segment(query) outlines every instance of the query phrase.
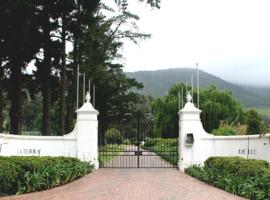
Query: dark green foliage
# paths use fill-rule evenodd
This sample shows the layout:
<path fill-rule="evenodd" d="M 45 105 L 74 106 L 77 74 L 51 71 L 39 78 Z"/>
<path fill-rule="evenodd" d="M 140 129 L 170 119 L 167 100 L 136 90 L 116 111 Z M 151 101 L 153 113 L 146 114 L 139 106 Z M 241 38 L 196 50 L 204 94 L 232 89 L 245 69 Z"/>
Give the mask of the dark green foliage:
<path fill-rule="evenodd" d="M 224 136 L 237 135 L 237 134 L 236 130 L 232 127 L 220 127 L 222 128 L 214 129 L 212 133 L 217 136 Z"/>
<path fill-rule="evenodd" d="M 137 133 L 138 135 L 138 130 L 135 128 L 131 128 L 124 134 L 126 134 L 125 137 L 126 139 L 127 137 L 131 145 L 132 144 L 137 145 L 138 141 L 136 140 L 138 140 Z"/>
<path fill-rule="evenodd" d="M 0 159 L 0 181 L 1 185 L 0 190 L 0 195 L 9 194 L 15 194 L 18 190 L 18 178 L 20 173 L 22 172 L 21 167 L 18 166 L 11 162 L 4 162 L 7 160 Z"/>
<path fill-rule="evenodd" d="M 229 124 L 244 123 L 245 119 L 245 113 L 243 108 L 239 102 L 235 99 L 229 91 L 219 91 L 214 85 L 206 89 L 200 89 L 200 108 L 202 112 L 201 116 L 204 127 L 208 132 L 212 132 L 213 129 L 217 129 L 219 127 L 221 120 Z M 180 96 L 181 102 L 186 102 L 186 93 L 187 93 L 185 84 L 177 84 L 172 87 L 167 95 L 162 98 L 158 98 L 152 103 L 152 107 L 155 124 L 159 124 L 160 137 L 166 137 L 166 133 L 172 132 L 177 133 L 178 127 L 178 111 L 179 91 L 182 91 L 183 95 Z M 197 103 L 197 91 L 194 91 L 194 96 L 193 101 L 196 106 Z M 189 85 L 187 90 L 191 91 L 191 87 Z"/>
<path fill-rule="evenodd" d="M 247 118 L 246 122 L 248 126 L 247 130 L 247 134 L 261 134 L 263 133 L 265 128 L 263 122 L 262 118 L 259 115 L 257 111 L 253 110 L 249 110 L 247 113 Z"/>
<path fill-rule="evenodd" d="M 212 86 L 207 89 L 205 89 L 201 90 L 200 95 L 200 108 L 202 111 L 202 115 L 201 113 L 202 120 L 204 127 L 208 132 L 212 132 L 213 129 L 217 129 L 219 126 L 221 121 L 224 121 L 225 123 L 232 124 L 240 123 L 240 124 L 244 123 L 245 119 L 245 113 L 244 109 L 237 99 L 233 96 L 231 92 L 222 90 L 218 90 L 215 86 Z M 195 93 L 194 101 L 196 105 L 197 100 L 196 99 L 197 93 Z"/>
<path fill-rule="evenodd" d="M 235 173 L 242 176 L 252 176 L 258 173 L 260 173 L 266 169 L 269 169 L 269 163 L 266 161 L 249 159 L 245 159 L 238 157 L 211 157 L 205 161 L 205 166 L 209 168 L 212 168 L 220 170 L 225 173 Z"/>
<path fill-rule="evenodd" d="M 21 130 L 22 104 L 22 93 L 24 74 L 23 76 L 23 71 L 29 62 L 33 59 L 35 54 L 39 51 L 40 46 L 40 36 L 38 21 L 35 15 L 35 10 L 36 2 L 31 0 L 19 1 L 15 1 L 7 0 L 5 1 L 1 1 L 0 14 L 1 33 L 0 34 L 0 58 L 1 62 L 5 63 L 5 66 L 9 71 L 7 88 L 5 88 L 8 93 L 8 96 L 11 102 L 10 113 L 9 112 L 10 120 L 10 132 L 13 134 L 20 134 Z"/>
<path fill-rule="evenodd" d="M 256 200 L 268 200 L 270 197 L 270 170 L 269 163 L 265 161 L 257 160 L 248 160 L 238 157 L 210 157 L 205 163 L 205 167 L 193 166 L 186 169 L 186 173 L 190 175 L 203 181 L 232 193 L 249 199 Z"/>
<path fill-rule="evenodd" d="M 33 133 L 40 133 L 41 128 L 42 114 L 42 109 L 41 111 L 42 105 L 42 98 L 39 94 L 31 99 L 25 99 L 25 101 L 23 105 L 22 116 L 22 129 L 23 133 L 21 134 L 25 134 L 38 135 Z"/>
<path fill-rule="evenodd" d="M 76 86 L 78 70 L 85 74 L 86 80 L 91 80 L 92 86 L 95 85 L 96 108 L 100 111 L 100 122 L 106 126 L 110 121 L 122 119 L 124 114 L 133 110 L 140 96 L 132 90 L 142 88 L 142 84 L 138 83 L 135 79 L 128 78 L 123 71 L 123 65 L 116 63 L 114 59 L 122 56 L 118 53 L 126 38 L 136 43 L 141 39 L 146 39 L 150 35 L 137 32 L 136 24 L 138 16 L 129 12 L 125 6 L 127 0 L 119 1 L 119 10 L 114 12 L 99 0 L 84 1 L 64 0 L 38 1 L 29 0 L 21 1 L 1 1 L 1 15 L 0 19 L 2 30 L 0 36 L 0 84 L 0 133 L 3 124 L 7 122 L 7 116 L 2 114 L 9 110 L 10 118 L 8 125 L 11 134 L 21 134 L 22 129 L 41 129 L 43 135 L 50 135 L 56 132 L 61 135 L 72 130 L 76 113 Z M 32 101 L 34 96 L 41 93 L 42 104 L 27 115 L 27 110 L 30 104 L 23 94 L 25 90 L 29 91 Z M 67 41 L 71 42 L 75 48 L 67 55 L 65 50 Z M 30 75 L 26 69 L 31 61 L 36 68 Z M 83 92 L 80 86 L 79 97 L 79 107 L 84 101 Z M 9 108 L 3 98 L 5 92 L 8 92 Z M 146 1 L 154 7 L 158 7 L 158 1 Z M 30 118 L 37 119 L 31 127 Z M 105 16 L 103 12 L 112 12 Z M 4 80 L 9 84 L 3 84 Z"/>
<path fill-rule="evenodd" d="M 136 28 L 136 22 L 140 17 L 129 12 L 125 5 L 127 1 L 118 1 L 120 10 L 114 12 L 99 0 L 84 1 L 64 0 L 38 1 L 29 0 L 21 1 L 6 0 L 1 2 L 0 15 L 1 26 L 3 30 L 0 34 L 0 85 L 0 133 L 3 125 L 7 120 L 7 116 L 2 114 L 9 110 L 10 117 L 9 126 L 11 134 L 21 134 L 22 129 L 41 129 L 43 135 L 50 135 L 54 131 L 61 135 L 72 130 L 76 113 L 76 84 L 79 65 L 81 74 L 85 74 L 86 80 L 90 80 L 96 89 L 96 106 L 100 113 L 100 122 L 106 126 L 110 120 L 117 120 L 122 119 L 123 114 L 129 112 L 137 101 L 138 95 L 130 89 L 143 87 L 133 78 L 127 78 L 123 70 L 123 65 L 115 63 L 115 58 L 121 57 L 119 51 L 123 44 L 124 40 L 128 39 L 136 43 L 141 39 L 146 39 L 150 35 L 139 33 Z M 22 92 L 27 89 L 32 97 L 41 93 L 42 105 L 38 105 L 39 109 L 34 109 L 30 114 L 26 114 L 29 104 Z M 67 41 L 73 43 L 74 49 L 67 56 L 65 50 Z M 36 68 L 31 74 L 25 70 L 31 61 Z M 158 0 L 146 2 L 154 7 L 158 7 Z M 3 98 L 8 91 L 9 109 Z M 82 88 L 79 92 L 79 107 L 82 102 Z M 31 126 L 30 122 L 32 117 L 37 119 Z M 103 12 L 112 12 L 106 17 Z M 9 84 L 3 84 L 4 80 Z"/>
<path fill-rule="evenodd" d="M 143 148 L 152 152 L 154 152 L 156 153 L 165 160 L 174 165 L 175 166 L 177 166 L 178 158 L 178 142 L 177 138 L 166 139 L 160 138 L 147 138 L 143 146 Z M 175 155 L 174 153 L 172 157 L 172 152 L 175 152 Z"/>
<path fill-rule="evenodd" d="M 121 133 L 118 129 L 114 128 L 109 128 L 105 133 L 105 138 L 106 144 L 122 144 L 123 140 L 122 134 Z"/>
<path fill-rule="evenodd" d="M 0 195 L 4 195 L 19 194 L 31 192 L 39 191 L 52 188 L 61 185 L 68 183 L 91 172 L 93 168 L 93 166 L 86 162 L 82 162 L 75 158 L 59 157 L 0 157 Z"/>

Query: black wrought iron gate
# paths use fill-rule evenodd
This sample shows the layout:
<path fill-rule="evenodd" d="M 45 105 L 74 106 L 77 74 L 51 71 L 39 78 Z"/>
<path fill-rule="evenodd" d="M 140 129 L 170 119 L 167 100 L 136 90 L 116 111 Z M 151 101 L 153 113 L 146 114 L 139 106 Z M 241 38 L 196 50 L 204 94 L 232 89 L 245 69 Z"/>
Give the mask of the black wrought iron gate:
<path fill-rule="evenodd" d="M 178 136 L 177 131 L 172 131 L 175 133 L 168 133 L 164 134 L 165 131 L 161 129 L 160 125 L 155 125 L 148 123 L 122 123 L 118 124 L 115 124 L 99 130 L 99 155 L 100 167 L 105 168 L 173 168 L 177 167 L 178 157 Z"/>

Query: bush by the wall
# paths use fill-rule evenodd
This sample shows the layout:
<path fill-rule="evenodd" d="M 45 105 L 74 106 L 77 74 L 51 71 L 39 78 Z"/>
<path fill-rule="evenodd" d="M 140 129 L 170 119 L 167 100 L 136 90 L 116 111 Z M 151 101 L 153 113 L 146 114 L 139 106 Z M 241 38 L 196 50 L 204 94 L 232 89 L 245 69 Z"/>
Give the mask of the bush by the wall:
<path fill-rule="evenodd" d="M 114 128 L 109 128 L 105 133 L 105 139 L 107 144 L 122 144 L 123 140 L 122 134 L 121 133 L 118 129 Z"/>
<path fill-rule="evenodd" d="M 237 134 L 236 130 L 232 127 L 221 127 L 217 129 L 215 129 L 213 130 L 213 134 L 216 136 L 224 136 L 235 135 Z"/>
<path fill-rule="evenodd" d="M 93 166 L 86 162 L 83 162 L 75 158 L 59 157 L 0 157 L 0 195 L 4 195 L 19 194 L 38 191 L 51 188 L 68 183 L 91 172 L 93 168 Z"/>
<path fill-rule="evenodd" d="M 249 199 L 256 200 L 270 200 L 270 170 L 269 163 L 265 161 L 257 160 L 249 160 L 238 157 L 210 157 L 205 163 L 205 167 L 196 166 L 192 166 L 186 169 L 186 173 L 190 175 L 203 181 L 232 193 Z"/>
<path fill-rule="evenodd" d="M 265 133 L 266 128 L 261 117 L 257 111 L 255 110 L 251 110 L 247 111 L 247 116 L 246 123 L 248 127 L 247 128 L 247 134 L 251 134 L 249 135 L 256 134 L 261 134 Z"/>

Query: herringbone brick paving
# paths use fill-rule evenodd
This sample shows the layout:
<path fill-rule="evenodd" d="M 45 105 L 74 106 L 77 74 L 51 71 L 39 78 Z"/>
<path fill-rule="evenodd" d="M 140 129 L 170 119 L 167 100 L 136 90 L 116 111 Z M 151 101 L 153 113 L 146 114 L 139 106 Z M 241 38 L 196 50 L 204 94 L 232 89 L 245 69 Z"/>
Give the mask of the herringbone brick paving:
<path fill-rule="evenodd" d="M 241 200 L 242 198 L 235 196 L 201 182 L 182 173 L 174 169 L 101 169 L 78 180 L 66 185 L 46 191 L 23 195 L 1 198 L 1 200 Z"/>

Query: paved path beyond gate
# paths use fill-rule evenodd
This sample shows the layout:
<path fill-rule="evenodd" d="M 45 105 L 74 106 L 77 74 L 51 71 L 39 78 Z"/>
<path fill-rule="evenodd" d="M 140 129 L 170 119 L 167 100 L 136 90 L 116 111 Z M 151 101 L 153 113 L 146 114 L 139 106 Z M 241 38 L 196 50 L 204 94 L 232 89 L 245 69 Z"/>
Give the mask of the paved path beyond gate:
<path fill-rule="evenodd" d="M 240 198 L 200 182 L 174 169 L 103 169 L 96 171 L 78 180 L 64 186 L 53 189 L 47 191 L 19 196 L 0 198 L 2 200 L 13 200 L 17 199 L 22 200 L 88 200 L 240 200 L 243 198 Z"/>
<path fill-rule="evenodd" d="M 171 164 L 163 159 L 155 153 L 147 150 L 142 149 L 138 149 L 135 145 L 130 145 L 125 148 L 124 152 L 114 158 L 108 162 L 102 165 L 101 168 L 175 168 L 178 167 L 172 164 Z M 175 152 L 170 152 L 162 151 L 163 155 L 166 154 L 172 157 L 176 156 Z M 138 150 L 142 152 L 143 153 L 139 156 L 135 155 L 135 152 Z"/>

